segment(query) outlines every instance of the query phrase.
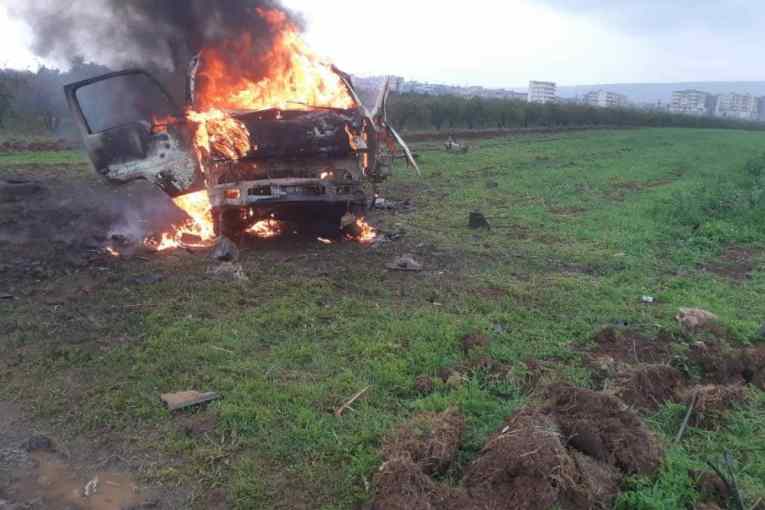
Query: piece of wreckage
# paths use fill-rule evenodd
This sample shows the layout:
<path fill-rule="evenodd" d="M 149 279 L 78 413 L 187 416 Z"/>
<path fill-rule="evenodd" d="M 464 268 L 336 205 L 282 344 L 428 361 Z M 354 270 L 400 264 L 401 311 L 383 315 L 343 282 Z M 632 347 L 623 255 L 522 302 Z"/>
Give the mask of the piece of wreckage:
<path fill-rule="evenodd" d="M 110 182 L 125 183 L 140 179 L 148 180 L 172 197 L 178 205 L 195 193 L 206 192 L 212 218 L 211 237 L 226 236 L 238 241 L 242 232 L 261 221 L 302 219 L 342 220 L 347 224 L 349 215 L 363 215 L 371 197 L 377 195 L 377 186 L 390 176 L 393 162 L 402 159 L 420 173 L 411 151 L 386 118 L 391 80 L 387 80 L 377 93 L 371 109 L 363 103 L 349 76 L 331 65 L 323 64 L 342 86 L 347 97 L 341 108 L 294 102 L 256 110 L 219 108 L 202 105 L 196 90 L 205 77 L 200 71 L 202 54 L 193 59 L 189 67 L 185 108 L 180 108 L 160 82 L 145 70 L 135 69 L 112 73 L 68 85 L 64 88 L 69 107 L 83 135 L 85 149 L 96 171 Z"/>

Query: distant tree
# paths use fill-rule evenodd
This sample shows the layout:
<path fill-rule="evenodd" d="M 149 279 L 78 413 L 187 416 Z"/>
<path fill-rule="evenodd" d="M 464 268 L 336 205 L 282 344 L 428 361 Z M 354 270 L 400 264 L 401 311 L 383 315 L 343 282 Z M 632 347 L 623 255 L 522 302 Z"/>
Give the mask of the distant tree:
<path fill-rule="evenodd" d="M 432 127 L 437 130 L 441 130 L 442 126 L 446 123 L 450 115 L 449 103 L 452 99 L 447 96 L 434 96 L 428 100 L 428 108 L 430 116 L 430 123 Z"/>
<path fill-rule="evenodd" d="M 14 97 L 6 78 L 0 78 L 0 128 L 6 127 L 8 116 L 9 118 L 13 111 L 13 103 Z"/>

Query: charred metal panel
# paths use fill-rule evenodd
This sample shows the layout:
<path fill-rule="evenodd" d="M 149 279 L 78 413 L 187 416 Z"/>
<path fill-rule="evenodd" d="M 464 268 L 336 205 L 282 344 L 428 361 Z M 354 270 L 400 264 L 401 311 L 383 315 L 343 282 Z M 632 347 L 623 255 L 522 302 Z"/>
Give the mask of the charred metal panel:
<path fill-rule="evenodd" d="M 251 135 L 252 145 L 257 148 L 247 157 L 260 160 L 271 159 L 291 159 L 316 157 L 333 158 L 350 156 L 352 150 L 346 128 L 350 126 L 360 129 L 363 118 L 356 110 L 341 110 L 289 111 L 284 112 L 271 110 L 269 111 L 237 115 L 236 118 L 245 124 Z"/>
<path fill-rule="evenodd" d="M 112 156 L 104 159 L 113 161 L 105 165 L 96 167 L 98 172 L 111 181 L 124 183 L 139 179 L 145 179 L 156 185 L 171 196 L 175 196 L 203 186 L 197 168 L 197 162 L 187 144 L 174 128 L 165 133 L 155 135 L 141 143 L 137 134 L 123 136 L 121 145 L 105 144 L 102 139 L 96 138 L 91 143 L 92 151 L 97 154 L 104 150 L 110 151 Z"/>
<path fill-rule="evenodd" d="M 212 181 L 218 184 L 229 184 L 241 181 L 249 181 L 267 179 L 302 178 L 317 178 L 331 181 L 340 180 L 347 182 L 363 180 L 363 173 L 359 165 L 358 160 L 352 157 L 347 157 L 342 159 L 311 158 L 286 160 L 276 159 L 261 161 L 250 160 L 230 161 L 219 161 L 211 164 Z"/>

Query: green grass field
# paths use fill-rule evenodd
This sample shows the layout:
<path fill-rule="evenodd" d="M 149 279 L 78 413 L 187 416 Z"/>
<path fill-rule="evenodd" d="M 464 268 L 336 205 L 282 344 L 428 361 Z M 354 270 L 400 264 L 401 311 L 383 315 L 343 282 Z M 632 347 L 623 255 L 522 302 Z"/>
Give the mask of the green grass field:
<path fill-rule="evenodd" d="M 136 449 L 158 449 L 170 462 L 144 470 L 145 482 L 194 488 L 200 509 L 210 488 L 223 488 L 236 509 L 303 508 L 348 509 L 369 500 L 371 478 L 381 461 L 378 448 L 385 433 L 417 412 L 457 407 L 466 416 L 467 434 L 460 460 L 467 463 L 508 415 L 533 398 L 518 381 L 527 360 L 539 360 L 556 369 L 548 377 L 590 386 L 590 375 L 577 351 L 601 326 L 623 320 L 650 333 L 662 328 L 675 332 L 677 307 L 700 307 L 717 313 L 741 345 L 754 341 L 765 318 L 763 255 L 765 246 L 765 135 L 741 131 L 642 129 L 482 140 L 467 155 L 452 155 L 429 143 L 416 146 L 424 177 L 401 167 L 382 193 L 393 201 L 411 200 L 415 208 L 397 213 L 376 213 L 370 221 L 385 230 L 404 232 L 404 238 L 375 249 L 350 243 L 328 246 L 306 242 L 263 243 L 242 255 L 250 283 L 223 282 L 207 277 L 205 256 L 183 253 L 109 262 L 105 271 L 90 268 L 28 283 L 27 292 L 15 301 L 0 301 L 0 316 L 12 326 L 0 329 L 0 351 L 18 361 L 0 365 L 0 384 L 5 395 L 27 402 L 36 415 L 74 434 L 110 434 Z M 682 444 L 670 448 L 667 463 L 656 479 L 630 480 L 618 508 L 671 509 L 690 507 L 697 498 L 687 471 L 730 450 L 737 460 L 739 481 L 750 508 L 765 494 L 765 396 L 756 394 L 750 405 L 731 414 L 719 431 L 690 430 Z M 203 437 L 190 437 L 158 402 L 158 393 L 190 389 L 221 391 L 224 397 L 189 419 L 214 416 L 216 429 Z M 479 370 L 466 372 L 457 384 L 444 384 L 436 377 L 439 369 L 467 364 L 460 340 L 473 332 L 490 336 L 489 356 L 517 370 L 503 380 L 489 379 Z M 0 175 L 31 164 L 47 168 L 79 161 L 78 153 L 0 155 Z M 707 269 L 732 245 L 753 253 L 751 278 L 735 279 Z M 669 444 L 683 418 L 684 406 L 668 405 L 648 420 Z M 426 266 L 422 273 L 386 272 L 385 263 L 401 253 L 411 253 Z M 469 230 L 468 214 L 479 209 L 492 223 L 492 230 Z M 371 389 L 341 418 L 333 411 L 365 386 Z M 415 390 L 415 377 L 433 376 L 436 391 L 423 396 Z M 165 276 L 155 285 L 131 285 L 132 279 L 148 272 Z M 42 299 L 58 292 L 67 293 L 64 306 L 50 306 Z M 76 166 L 68 169 L 74 179 L 92 179 Z M 642 304 L 644 294 L 657 298 L 656 305 Z M 77 292 L 86 276 L 89 292 Z"/>

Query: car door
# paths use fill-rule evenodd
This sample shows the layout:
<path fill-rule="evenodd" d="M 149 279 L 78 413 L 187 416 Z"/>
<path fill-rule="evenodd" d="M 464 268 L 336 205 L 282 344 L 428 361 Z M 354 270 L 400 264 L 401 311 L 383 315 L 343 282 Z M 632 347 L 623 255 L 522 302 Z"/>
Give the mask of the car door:
<path fill-rule="evenodd" d="M 204 177 L 193 149 L 192 128 L 186 121 L 183 110 L 177 106 L 169 94 L 153 76 L 141 70 L 129 70 L 108 74 L 64 86 L 68 106 L 81 131 L 85 149 L 96 171 L 110 181 L 122 183 L 145 178 L 173 197 L 204 189 Z"/>

